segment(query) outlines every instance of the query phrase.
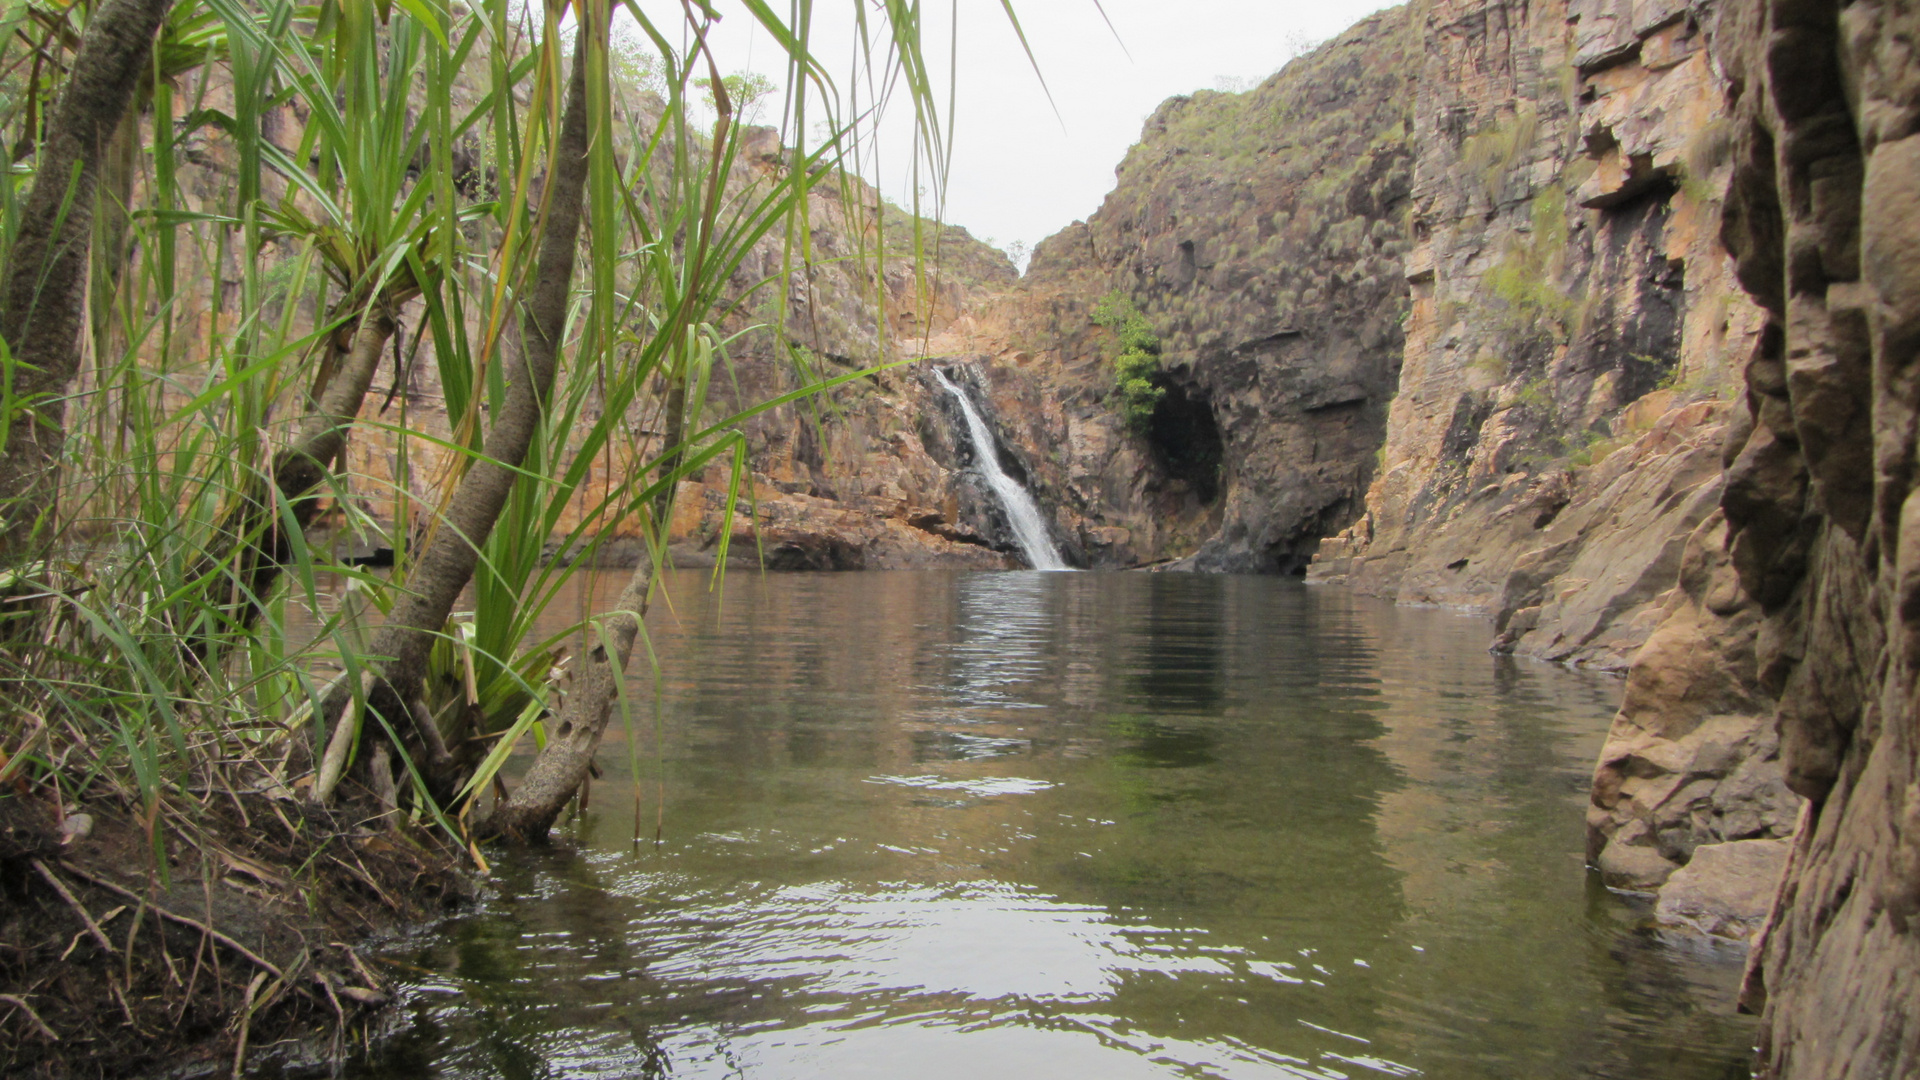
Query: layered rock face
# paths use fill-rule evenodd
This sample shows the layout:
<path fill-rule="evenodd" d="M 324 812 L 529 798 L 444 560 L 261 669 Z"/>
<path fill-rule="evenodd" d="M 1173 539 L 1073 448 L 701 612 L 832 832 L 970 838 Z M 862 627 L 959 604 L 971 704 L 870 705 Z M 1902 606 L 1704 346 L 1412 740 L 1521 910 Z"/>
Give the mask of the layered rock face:
<path fill-rule="evenodd" d="M 735 424 L 746 436 L 745 475 L 735 478 L 728 460 L 681 484 L 670 529 L 670 554 L 680 566 L 710 565 L 723 554 L 736 563 L 780 569 L 1015 567 L 1010 536 L 965 468 L 966 453 L 953 447 L 937 391 L 913 374 L 892 369 L 846 384 L 816 399 L 783 405 Z M 807 211 L 814 265 L 800 265 L 777 234 L 752 248 L 730 282 L 747 309 L 731 318 L 732 344 L 696 425 L 714 424 L 799 388 L 805 379 L 831 377 L 897 360 L 914 341 L 940 331 L 987 295 L 1014 282 L 1012 262 L 957 227 L 922 222 L 919 240 L 933 258 L 914 259 L 914 220 L 856 181 L 851 201 L 830 183 L 817 188 Z M 386 428 L 372 424 L 350 442 L 347 457 L 359 510 L 380 527 L 392 525 L 404 498 L 428 507 L 448 462 L 444 445 L 413 439 L 404 453 Z M 575 508 L 558 519 L 563 531 L 628 481 L 659 447 L 649 407 L 641 405 L 630 419 L 635 434 L 590 465 Z M 428 348 L 396 392 L 410 427 L 447 440 L 453 431 Z M 750 128 L 728 187 L 743 195 L 787 163 L 776 131 Z M 637 525 L 630 520 L 602 550 L 604 558 L 633 554 Z M 390 405 L 378 386 L 364 412 L 370 418 Z M 856 254 L 886 250 L 877 274 Z"/>
<path fill-rule="evenodd" d="M 1731 128 L 1720 115 L 1726 87 L 1706 46 L 1717 16 L 1714 4 L 1471 1 L 1428 8 L 1428 49 L 1415 120 L 1414 247 L 1406 268 L 1413 292 L 1405 361 L 1387 427 L 1382 472 L 1368 492 L 1365 518 L 1323 545 L 1309 580 L 1344 583 L 1406 603 L 1440 604 L 1495 616 L 1499 650 L 1628 673 L 1626 694 L 1597 768 L 1588 822 L 1590 855 L 1611 886 L 1655 890 L 1702 845 L 1784 837 L 1793 830 L 1798 801 L 1787 791 L 1754 656 L 1757 613 L 1725 556 L 1723 447 L 1740 411 L 1731 401 L 1742 364 L 1760 339 L 1765 315 L 1742 293 L 1720 239 L 1721 195 L 1733 173 Z"/>
<path fill-rule="evenodd" d="M 1285 572 L 1303 569 L 1318 539 L 1356 517 L 1383 431 L 1401 352 L 1412 79 L 1420 42 L 1405 8 L 1374 15 L 1246 94 L 1201 92 L 1162 104 L 1118 170 L 1117 185 L 1097 213 L 1040 244 L 1021 286 L 932 344 L 933 350 L 978 355 L 1004 432 L 1031 460 L 1037 496 L 1055 513 L 1063 539 L 1090 566 L 1129 566 L 1173 560 L 1190 569 Z M 1113 403 L 1115 340 L 1089 319 L 1093 304 L 1112 291 L 1136 302 L 1162 340 L 1160 405 L 1142 428 L 1130 430 Z"/>
<path fill-rule="evenodd" d="M 1401 389 L 1389 420 L 1385 471 L 1369 492 L 1367 518 L 1325 548 L 1318 575 L 1411 601 L 1449 603 L 1499 614 L 1504 645 L 1526 653 L 1613 665 L 1632 655 L 1624 702 L 1597 770 L 1589 824 L 1594 856 L 1610 882 L 1645 888 L 1671 879 L 1660 908 L 1670 921 L 1744 937 L 1784 834 L 1793 847 L 1749 976 L 1746 1003 L 1763 1008 L 1762 1069 L 1770 1077 L 1903 1077 L 1920 1073 L 1920 739 L 1915 702 L 1920 643 L 1920 511 L 1913 510 L 1920 416 L 1920 84 L 1920 12 L 1898 2 L 1764 2 L 1734 6 L 1434 4 L 1416 130 L 1414 296 Z M 1481 160 L 1508 161 L 1446 131 L 1482 125 L 1510 99 L 1515 147 L 1530 125 L 1536 152 L 1515 151 L 1513 207 L 1440 177 Z M 1526 453 L 1584 430 L 1631 442 L 1596 465 L 1531 469 Z M 1562 118 L 1531 73 L 1566 25 L 1572 107 Z M 1589 309 L 1567 312 L 1519 285 L 1515 265 Z M 1706 394 L 1732 362 L 1736 394 Z M 1554 186 L 1566 197 L 1568 228 L 1557 234 Z M 1729 290 L 1721 239 L 1744 295 Z"/>
<path fill-rule="evenodd" d="M 1735 288 L 1717 238 L 1717 184 L 1726 176 L 1724 126 L 1713 121 L 1721 91 L 1704 48 L 1703 12 L 1677 3 L 1613 12 L 1611 4 L 1466 0 L 1427 8 L 1426 53 L 1414 123 L 1413 249 L 1405 267 L 1413 291 L 1404 364 L 1365 518 L 1324 548 L 1313 576 L 1410 603 L 1439 604 L 1500 615 L 1503 644 L 1518 653 L 1621 670 L 1658 620 L 1657 607 L 1674 580 L 1685 540 L 1717 500 L 1717 451 L 1725 410 L 1688 404 L 1725 395 L 1759 319 Z"/>
<path fill-rule="evenodd" d="M 1765 1076 L 1886 1079 L 1920 1074 L 1920 713 L 1920 501 L 1914 494 L 1920 445 L 1920 143 L 1920 10 L 1905 2 L 1775 1 L 1728 7 L 1714 45 L 1728 76 L 1735 166 L 1724 233 L 1742 282 L 1768 315 L 1766 329 L 1745 370 L 1744 408 L 1728 441 L 1725 505 L 1731 566 L 1758 608 L 1754 650 L 1760 683 L 1778 702 L 1776 714 L 1788 784 L 1808 802 L 1749 991 L 1751 1003 L 1765 996 L 1761 1049 Z"/>

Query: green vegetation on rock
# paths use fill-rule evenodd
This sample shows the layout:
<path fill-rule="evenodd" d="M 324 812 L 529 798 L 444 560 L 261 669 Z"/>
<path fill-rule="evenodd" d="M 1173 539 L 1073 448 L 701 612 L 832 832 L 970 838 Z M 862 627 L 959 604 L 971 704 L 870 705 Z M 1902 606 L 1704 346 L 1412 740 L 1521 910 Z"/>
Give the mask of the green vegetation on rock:
<path fill-rule="evenodd" d="M 1524 347 L 1527 343 L 1543 340 L 1563 343 L 1576 331 L 1584 316 L 1582 300 L 1562 283 L 1569 233 L 1565 193 L 1557 187 L 1548 187 L 1534 196 L 1531 214 L 1532 229 L 1527 240 L 1513 244 L 1498 264 L 1488 271 L 1484 282 L 1505 305 L 1500 328 L 1510 347 Z"/>
<path fill-rule="evenodd" d="M 1113 332 L 1118 339 L 1120 351 L 1113 361 L 1113 366 L 1119 409 L 1127 423 L 1136 429 L 1144 427 L 1165 395 L 1165 388 L 1155 381 L 1160 372 L 1160 339 L 1145 316 L 1130 298 L 1116 290 L 1107 294 L 1095 305 L 1090 317 L 1094 323 Z"/>
<path fill-rule="evenodd" d="M 1508 174 L 1521 162 L 1521 156 L 1535 144 L 1538 128 L 1537 112 L 1532 102 L 1520 102 L 1512 116 L 1497 121 L 1464 141 L 1459 154 L 1462 166 L 1483 182 L 1490 201 L 1497 201 Z"/>

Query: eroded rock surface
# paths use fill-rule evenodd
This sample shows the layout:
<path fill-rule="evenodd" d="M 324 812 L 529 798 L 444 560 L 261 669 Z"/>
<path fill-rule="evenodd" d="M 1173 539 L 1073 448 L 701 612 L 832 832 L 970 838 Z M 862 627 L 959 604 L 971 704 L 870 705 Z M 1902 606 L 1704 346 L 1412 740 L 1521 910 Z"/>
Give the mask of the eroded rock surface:
<path fill-rule="evenodd" d="M 1700 846 L 1689 865 L 1675 873 L 1660 893 L 1655 918 L 1663 925 L 1748 944 L 1760 932 L 1771 910 L 1791 846 L 1784 840 L 1755 839 Z"/>
<path fill-rule="evenodd" d="M 1728 6 L 1713 45 L 1728 78 L 1734 162 L 1724 233 L 1742 283 L 1767 312 L 1766 330 L 1745 368 L 1745 407 L 1729 442 L 1725 505 L 1732 567 L 1760 610 L 1754 651 L 1759 680 L 1775 706 L 1786 783 L 1810 804 L 1748 992 L 1749 1005 L 1765 1000 L 1761 1039 L 1763 1076 L 1884 1079 L 1920 1075 L 1920 629 L 1920 500 L 1914 497 L 1920 428 L 1920 139 L 1920 8 L 1902 2 L 1809 0 Z"/>
<path fill-rule="evenodd" d="M 1727 531 L 1723 515 L 1717 509 L 1686 538 L 1677 587 L 1661 606 L 1662 619 L 1629 670 L 1622 708 L 1615 717 L 1597 767 L 1588 816 L 1588 855 L 1610 886 L 1636 890 L 1658 888 L 1703 845 L 1787 836 L 1792 831 L 1799 802 L 1785 787 L 1769 705 L 1758 685 L 1754 651 L 1759 612 L 1741 589 L 1725 552 Z"/>
<path fill-rule="evenodd" d="M 1406 603 L 1438 604 L 1497 616 L 1503 649 L 1620 671 L 1656 625 L 1685 540 L 1717 502 L 1720 444 L 1734 369 L 1759 327 L 1759 313 L 1740 295 L 1717 239 L 1718 191 L 1730 169 L 1716 115 L 1722 91 L 1704 48 L 1708 5 L 1669 4 L 1631 16 L 1609 4 L 1464 0 L 1427 9 L 1427 54 L 1415 117 L 1413 247 L 1405 268 L 1413 293 L 1404 364 L 1365 518 L 1324 544 L 1309 580 L 1338 581 Z"/>
<path fill-rule="evenodd" d="M 1323 543 L 1308 580 L 1343 583 L 1405 603 L 1437 604 L 1494 616 L 1498 650 L 1629 674 L 1623 702 L 1597 766 L 1588 823 L 1590 856 L 1611 886 L 1657 889 L 1702 846 L 1791 834 L 1799 802 L 1787 789 L 1754 656 L 1759 617 L 1724 553 L 1725 446 L 1746 423 L 1735 395 L 1741 369 L 1761 336 L 1766 316 L 1742 291 L 1720 240 L 1721 195 L 1734 174 L 1732 130 L 1721 114 L 1728 86 L 1707 48 L 1718 13 L 1713 2 L 1644 4 L 1464 0 L 1430 6 L 1415 126 L 1414 245 L 1406 266 L 1413 295 L 1404 366 L 1363 519 Z"/>

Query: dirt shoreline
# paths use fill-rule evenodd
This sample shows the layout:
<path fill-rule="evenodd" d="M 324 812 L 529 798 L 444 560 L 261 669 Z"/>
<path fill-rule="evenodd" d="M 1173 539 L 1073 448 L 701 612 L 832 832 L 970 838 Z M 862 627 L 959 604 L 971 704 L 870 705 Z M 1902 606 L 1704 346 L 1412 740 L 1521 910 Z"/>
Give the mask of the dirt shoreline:
<path fill-rule="evenodd" d="M 220 787 L 199 802 L 145 810 L 109 805 L 66 806 L 64 815 L 41 791 L 0 794 L 0 1075 L 41 1078 L 233 1076 L 271 1056 L 295 1073 L 310 1065 L 325 1073 L 371 1041 L 379 1013 L 392 997 L 388 981 L 359 949 L 367 939 L 449 910 L 473 895 L 461 854 L 450 847 L 318 809 L 289 793 L 236 792 Z"/>

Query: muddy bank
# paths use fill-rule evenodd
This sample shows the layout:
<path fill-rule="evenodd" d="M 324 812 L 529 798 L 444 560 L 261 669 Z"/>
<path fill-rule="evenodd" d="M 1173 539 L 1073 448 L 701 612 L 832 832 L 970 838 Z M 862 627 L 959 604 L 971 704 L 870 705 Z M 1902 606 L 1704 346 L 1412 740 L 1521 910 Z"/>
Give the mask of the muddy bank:
<path fill-rule="evenodd" d="M 325 1074 L 368 1040 L 374 1017 L 388 999 L 387 979 L 357 946 L 371 936 L 439 914 L 471 895 L 453 852 L 417 835 L 403 835 L 319 810 L 287 791 L 233 790 L 219 781 L 198 806 L 163 803 L 151 813 L 100 801 L 58 809 L 43 792 L 9 792 L 0 806 L 0 1073 L 39 1078 L 230 1076 L 270 1061 Z"/>

